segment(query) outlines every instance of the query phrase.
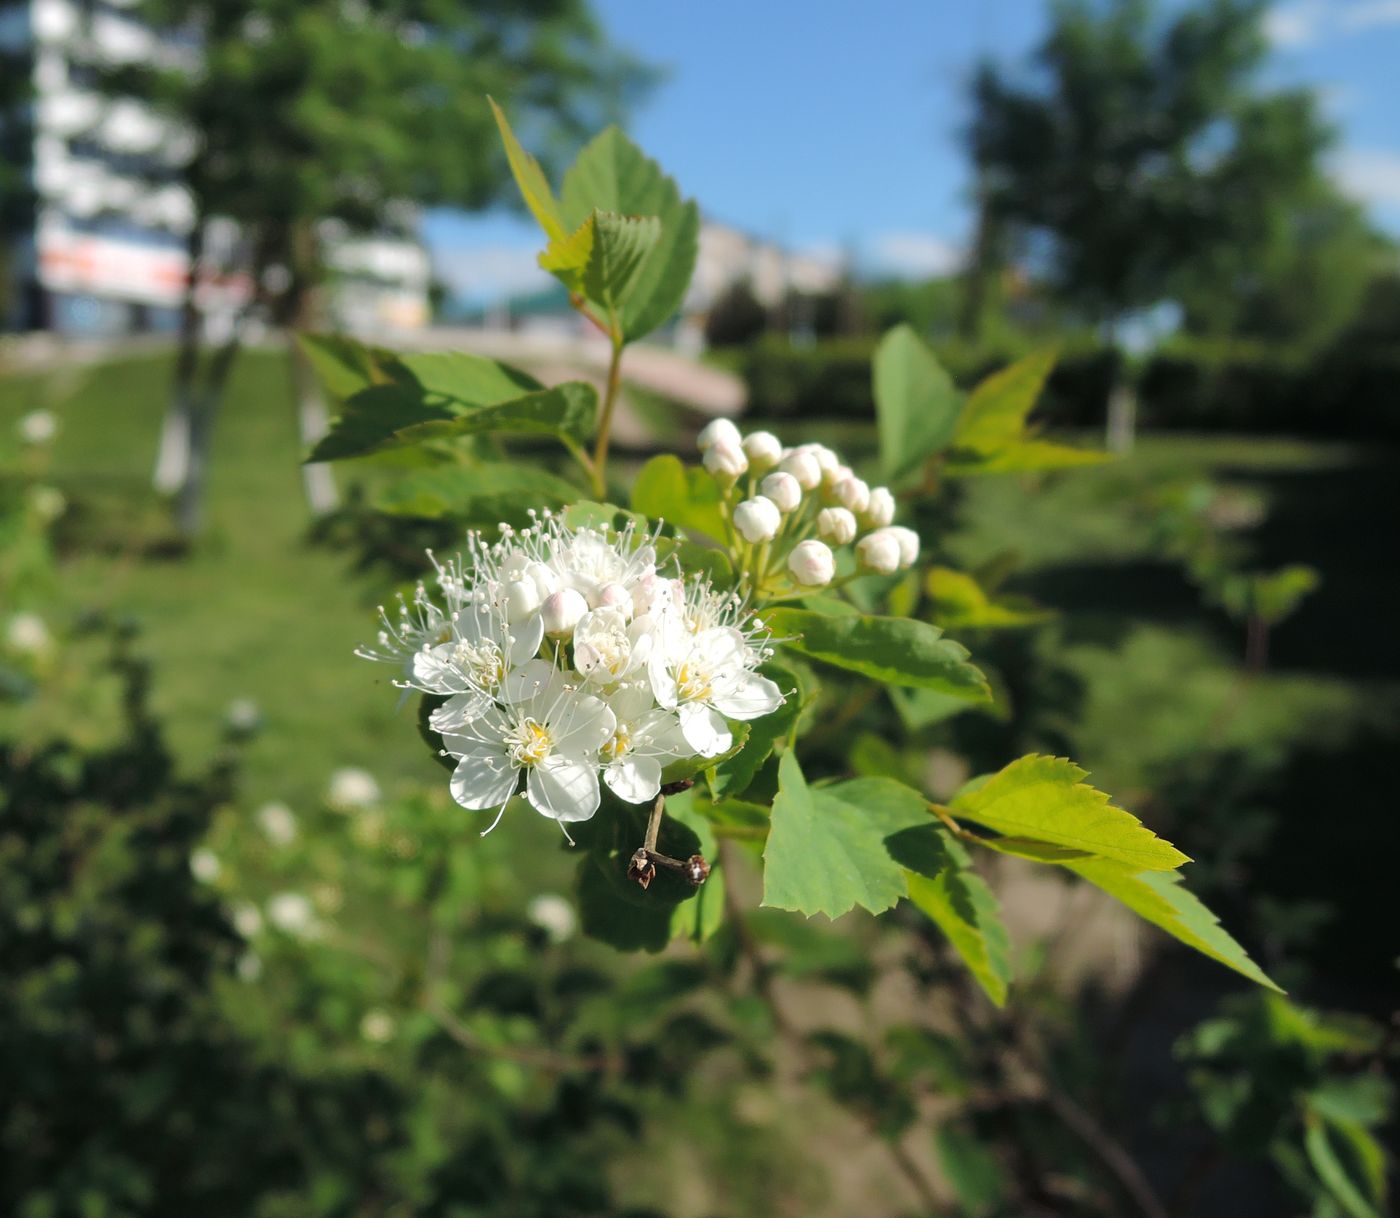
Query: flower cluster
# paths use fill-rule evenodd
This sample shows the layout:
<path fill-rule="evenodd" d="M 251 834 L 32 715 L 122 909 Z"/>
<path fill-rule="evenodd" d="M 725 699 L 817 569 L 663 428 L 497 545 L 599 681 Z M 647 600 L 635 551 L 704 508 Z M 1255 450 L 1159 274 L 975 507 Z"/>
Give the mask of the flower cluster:
<path fill-rule="evenodd" d="M 914 530 L 892 524 L 896 501 L 887 487 L 870 487 L 827 446 L 812 443 L 787 449 L 770 431 L 756 431 L 744 437 L 728 419 L 718 419 L 703 428 L 698 439 L 704 466 L 723 488 L 741 564 L 757 594 L 812 590 L 830 584 L 836 577 L 836 548 L 854 543 L 857 571 L 889 575 L 912 566 L 918 557 L 920 541 Z"/>
<path fill-rule="evenodd" d="M 401 666 L 400 687 L 442 697 L 428 722 L 457 763 L 450 785 L 455 800 L 467 809 L 497 812 L 492 828 L 523 781 L 525 797 L 537 811 L 562 823 L 590 819 L 600 805 L 600 778 L 620 800 L 638 804 L 657 798 L 664 768 L 674 760 L 717 757 L 733 744 L 727 720 L 752 720 L 772 712 L 784 701 L 778 686 L 754 670 L 771 654 L 762 623 L 751 616 L 737 596 L 660 570 L 655 537 L 634 529 L 571 528 L 547 513 L 519 532 L 504 526 L 496 543 L 470 534 L 467 553 L 436 567 L 440 605 L 422 585 L 384 623 L 377 644 L 357 654 Z"/>

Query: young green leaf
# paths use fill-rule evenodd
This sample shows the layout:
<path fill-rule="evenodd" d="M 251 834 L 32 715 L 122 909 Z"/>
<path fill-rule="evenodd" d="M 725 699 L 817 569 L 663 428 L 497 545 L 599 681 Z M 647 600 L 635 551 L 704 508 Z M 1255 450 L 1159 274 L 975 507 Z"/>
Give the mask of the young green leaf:
<path fill-rule="evenodd" d="M 973 789 L 965 789 L 950 804 L 955 815 L 987 826 L 1003 834 L 1081 850 L 1144 870 L 1171 870 L 1190 859 L 1151 831 L 1136 817 L 1112 804 L 1108 796 L 1082 781 L 1087 772 L 1065 759 L 1031 754 L 1012 763 Z"/>
<path fill-rule="evenodd" d="M 764 616 L 775 637 L 792 636 L 785 646 L 809 657 L 895 685 L 931 689 L 973 702 L 990 702 L 991 694 L 983 673 L 968 661 L 968 651 L 932 625 L 908 619 L 861 615 L 831 616 L 804 610 L 777 607 Z"/>
<path fill-rule="evenodd" d="M 1364 1165 L 1354 1172 L 1349 1169 L 1334 1140 L 1334 1133 L 1353 1139 L 1358 1132 L 1367 1142 L 1374 1142 L 1363 1130 L 1349 1130 L 1333 1122 L 1313 1116 L 1308 1121 L 1304 1142 L 1309 1161 L 1331 1196 L 1349 1218 L 1381 1218 L 1381 1210 L 1362 1192 L 1365 1185 L 1354 1177 L 1365 1175 Z M 1356 1148 L 1344 1141 L 1343 1145 L 1352 1157 L 1356 1157 Z"/>
<path fill-rule="evenodd" d="M 918 468 L 949 441 L 957 424 L 960 401 L 958 392 L 933 353 L 907 324 L 901 324 L 885 334 L 876 350 L 872 369 L 882 473 L 886 479 L 894 483 Z"/>
<path fill-rule="evenodd" d="M 938 926 L 995 1005 L 1004 1005 L 1011 976 L 1009 957 L 1010 944 L 994 894 L 972 867 L 966 850 L 945 830 L 929 822 L 894 834 L 885 841 L 890 855 L 908 869 L 908 899 Z"/>
<path fill-rule="evenodd" d="M 893 906 L 908 891 L 904 868 L 890 856 L 884 840 L 896 832 L 930 820 L 926 802 L 919 793 L 892 780 L 879 778 L 857 779 L 822 787 L 808 787 L 795 755 L 789 750 L 779 761 L 779 791 L 773 805 L 770 831 L 764 853 L 764 905 L 795 910 L 809 916 L 820 912 L 835 919 L 858 905 L 876 914 Z"/>
<path fill-rule="evenodd" d="M 954 447 L 990 452 L 1022 436 L 1029 416 L 1058 357 L 1058 350 L 1052 347 L 1031 354 L 983 379 L 969 395 L 953 435 Z"/>
<path fill-rule="evenodd" d="M 585 297 L 611 310 L 623 310 L 640 272 L 662 235 L 661 222 L 656 216 L 625 216 L 610 212 L 594 212 L 595 238 L 591 255 L 583 271 L 582 286 Z"/>
<path fill-rule="evenodd" d="M 987 453 L 953 448 L 942 469 L 946 476 L 963 476 L 1018 472 L 1033 472 L 1100 464 L 1111 459 L 1111 454 L 1094 450 L 1082 449 L 1038 439 L 1021 439 L 1009 442 Z"/>
<path fill-rule="evenodd" d="M 1221 926 L 1210 910 L 1182 884 L 1180 874 L 1173 871 L 1144 871 L 1110 859 L 1092 858 L 1065 861 L 1061 864 L 1123 903 L 1137 914 L 1187 945 L 1262 986 L 1282 992 L 1250 958 L 1241 946 Z"/>
<path fill-rule="evenodd" d="M 296 339 L 329 396 L 341 402 L 360 390 L 389 380 L 383 368 L 399 358 L 389 350 L 371 346 L 341 335 L 327 334 L 298 334 Z"/>
<path fill-rule="evenodd" d="M 491 97 L 487 97 L 503 142 L 512 174 L 524 200 L 539 224 L 552 241 L 564 236 L 564 225 L 552 190 L 538 162 L 518 142 L 503 111 Z"/>
<path fill-rule="evenodd" d="M 992 629 L 1021 628 L 1047 621 L 1053 615 L 1038 606 L 1013 599 L 993 600 L 972 575 L 946 567 L 934 566 L 927 574 L 926 587 L 932 602 L 932 616 L 936 624 L 943 629 Z"/>
<path fill-rule="evenodd" d="M 698 249 L 699 215 L 695 202 L 683 199 L 675 183 L 616 127 L 609 127 L 586 146 L 566 174 L 561 189 L 562 216 L 573 226 L 582 225 L 595 210 L 625 217 L 655 217 L 660 226 L 658 238 L 632 278 L 619 313 L 624 337 L 631 342 L 666 322 L 681 304 L 693 273 Z"/>
<path fill-rule="evenodd" d="M 703 534 L 715 540 L 723 540 L 726 532 L 720 509 L 721 495 L 719 486 L 705 468 L 685 466 L 675 455 L 665 454 L 654 457 L 643 466 L 633 481 L 631 503 L 634 510 L 648 517 Z"/>

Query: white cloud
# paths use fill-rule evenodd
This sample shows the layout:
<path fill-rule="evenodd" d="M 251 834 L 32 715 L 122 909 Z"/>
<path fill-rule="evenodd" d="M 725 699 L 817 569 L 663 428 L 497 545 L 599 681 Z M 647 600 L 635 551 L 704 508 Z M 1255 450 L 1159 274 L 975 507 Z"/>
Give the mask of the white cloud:
<path fill-rule="evenodd" d="M 904 278 L 922 278 L 952 274 L 959 270 L 964 262 L 963 252 L 958 246 L 932 234 L 908 232 L 894 232 L 876 236 L 870 243 L 871 264 L 876 271 Z"/>
<path fill-rule="evenodd" d="M 1304 0 L 1300 3 L 1274 6 L 1268 10 L 1263 19 L 1263 29 L 1266 37 L 1273 46 L 1284 48 L 1299 48 L 1309 46 L 1320 40 L 1327 17 L 1325 6 L 1317 0 Z"/>
<path fill-rule="evenodd" d="M 1333 160 L 1333 173 L 1345 191 L 1359 201 L 1373 206 L 1400 207 L 1400 153 L 1378 149 L 1351 149 L 1341 151 Z"/>
<path fill-rule="evenodd" d="M 1385 25 L 1400 24 L 1400 0 L 1364 0 L 1364 2 L 1348 6 L 1340 15 L 1340 22 L 1347 30 L 1362 30 Z"/>
<path fill-rule="evenodd" d="M 538 246 L 465 246 L 437 245 L 432 250 L 432 260 L 437 273 L 449 286 L 456 297 L 477 302 L 490 302 L 513 296 L 532 293 L 549 288 L 554 280 L 537 265 Z"/>

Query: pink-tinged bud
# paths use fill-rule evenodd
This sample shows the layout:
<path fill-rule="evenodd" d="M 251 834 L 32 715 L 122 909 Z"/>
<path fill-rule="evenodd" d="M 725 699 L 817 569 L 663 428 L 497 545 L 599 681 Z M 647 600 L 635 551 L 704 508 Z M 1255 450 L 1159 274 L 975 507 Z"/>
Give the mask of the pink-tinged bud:
<path fill-rule="evenodd" d="M 733 519 L 735 527 L 749 543 L 769 542 L 775 536 L 781 523 L 781 515 L 776 505 L 765 496 L 758 496 L 741 502 L 734 510 Z"/>
<path fill-rule="evenodd" d="M 780 440 L 772 433 L 767 431 L 759 431 L 750 434 L 742 440 L 742 447 L 752 470 L 757 474 L 773 468 L 783 457 L 783 447 Z"/>
<path fill-rule="evenodd" d="M 741 434 L 733 422 L 726 418 L 720 418 L 712 421 L 701 430 L 697 438 L 697 446 L 701 452 L 706 452 L 720 442 L 726 443 L 736 448 L 740 447 L 742 440 Z"/>
<path fill-rule="evenodd" d="M 632 616 L 634 607 L 631 593 L 620 584 L 615 582 L 604 585 L 597 594 L 597 608 L 614 608 L 622 610 L 628 619 Z"/>
<path fill-rule="evenodd" d="M 742 449 L 737 442 L 732 443 L 721 438 L 704 451 L 703 465 L 721 484 L 732 484 L 747 471 L 748 463 Z"/>
<path fill-rule="evenodd" d="M 857 559 L 863 569 L 886 575 L 895 573 L 901 566 L 901 553 L 899 541 L 890 529 L 884 528 L 868 534 L 860 539 L 856 546 Z"/>
<path fill-rule="evenodd" d="M 811 455 L 817 462 L 824 475 L 827 470 L 836 468 L 841 464 L 837 455 L 832 449 L 819 443 L 810 443 L 799 446 L 797 450 Z"/>
<path fill-rule="evenodd" d="M 892 526 L 887 530 L 895 536 L 899 544 L 901 565 L 906 568 L 912 566 L 918 559 L 921 543 L 918 534 L 911 529 L 901 526 Z"/>
<path fill-rule="evenodd" d="M 830 583 L 835 573 L 834 555 L 829 547 L 821 541 L 805 540 L 793 548 L 788 560 L 788 568 L 797 583 L 804 586 L 815 587 Z"/>
<path fill-rule="evenodd" d="M 853 477 L 842 480 L 833 487 L 832 492 L 838 503 L 854 514 L 859 515 L 865 512 L 869 504 L 870 490 L 866 482 Z"/>
<path fill-rule="evenodd" d="M 799 450 L 795 450 L 782 459 L 778 466 L 779 470 L 793 476 L 803 490 L 812 490 L 821 484 L 822 470 L 815 457 L 810 453 Z"/>
<path fill-rule="evenodd" d="M 868 504 L 865 510 L 864 517 L 867 523 L 874 528 L 880 528 L 890 525 L 893 519 L 896 505 L 892 494 L 886 487 L 878 487 L 870 489 Z"/>
<path fill-rule="evenodd" d="M 777 471 L 763 478 L 760 487 L 763 495 L 772 501 L 781 513 L 788 514 L 796 510 L 802 499 L 802 489 L 796 478 L 787 472 Z"/>
<path fill-rule="evenodd" d="M 822 467 L 822 477 L 823 485 L 829 490 L 844 480 L 855 477 L 854 471 L 845 464 L 838 463 L 833 465 Z"/>
<path fill-rule="evenodd" d="M 589 609 L 586 599 L 575 589 L 566 587 L 546 598 L 541 608 L 542 622 L 545 633 L 555 639 L 567 639 L 571 637 L 579 620 Z"/>
<path fill-rule="evenodd" d="M 837 545 L 849 544 L 855 538 L 857 531 L 857 521 L 850 511 L 842 507 L 823 508 L 818 514 L 816 523 L 819 535 L 826 540 Z"/>

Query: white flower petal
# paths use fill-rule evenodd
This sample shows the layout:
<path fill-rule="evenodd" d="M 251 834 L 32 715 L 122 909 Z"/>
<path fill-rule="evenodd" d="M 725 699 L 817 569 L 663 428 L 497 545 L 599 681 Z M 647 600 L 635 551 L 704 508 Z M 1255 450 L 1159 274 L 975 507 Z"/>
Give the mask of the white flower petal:
<path fill-rule="evenodd" d="M 685 740 L 700 757 L 712 757 L 724 752 L 732 746 L 732 735 L 722 716 L 707 705 L 691 703 L 681 707 L 679 713 L 680 728 Z"/>
<path fill-rule="evenodd" d="M 725 716 L 739 720 L 751 720 L 770 713 L 783 703 L 782 693 L 774 682 L 753 672 L 743 672 L 712 697 L 711 705 Z"/>
<path fill-rule="evenodd" d="M 609 764 L 602 777 L 613 793 L 625 802 L 636 804 L 654 800 L 659 793 L 662 770 L 659 760 L 653 757 L 629 756 Z"/>
<path fill-rule="evenodd" d="M 583 821 L 593 816 L 600 804 L 600 791 L 597 771 L 592 765 L 555 754 L 531 769 L 528 774 L 526 790 L 530 803 L 542 814 L 562 822 Z"/>
<path fill-rule="evenodd" d="M 554 680 L 556 671 L 551 664 L 539 659 L 531 659 L 509 674 L 502 684 L 500 695 L 502 701 L 511 704 L 527 701 L 543 694 Z"/>
<path fill-rule="evenodd" d="M 606 703 L 593 696 L 583 696 L 572 700 L 560 707 L 557 717 L 551 717 L 559 726 L 555 743 L 556 752 L 573 757 L 596 752 L 617 730 L 617 718 Z"/>
<path fill-rule="evenodd" d="M 512 666 L 522 665 L 538 652 L 544 636 L 544 626 L 542 614 L 537 612 L 523 620 L 512 624 L 510 628 L 511 641 L 509 649 L 509 659 Z"/>
<path fill-rule="evenodd" d="M 491 700 L 483 694 L 475 692 L 455 694 L 430 714 L 429 723 L 431 729 L 441 734 L 453 732 L 480 717 L 491 705 Z"/>
<path fill-rule="evenodd" d="M 488 746 L 483 746 L 463 756 L 452 776 L 450 783 L 451 795 L 460 805 L 471 810 L 495 809 L 501 807 L 514 792 L 517 782 L 517 772 L 512 766 L 504 749 L 493 749 Z"/>

